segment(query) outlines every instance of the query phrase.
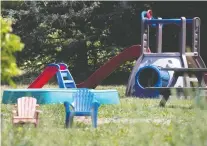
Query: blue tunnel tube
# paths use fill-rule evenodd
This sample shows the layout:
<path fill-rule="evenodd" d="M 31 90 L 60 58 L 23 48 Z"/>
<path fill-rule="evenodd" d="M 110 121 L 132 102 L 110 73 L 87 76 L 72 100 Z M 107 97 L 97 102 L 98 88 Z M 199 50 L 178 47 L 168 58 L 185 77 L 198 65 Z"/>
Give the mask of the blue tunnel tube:
<path fill-rule="evenodd" d="M 139 68 L 136 74 L 135 79 L 135 84 L 134 89 L 135 87 L 135 91 L 134 93 L 136 97 L 154 98 L 159 97 L 159 91 L 153 90 L 154 91 L 145 89 L 147 87 L 167 87 L 169 83 L 170 77 L 170 73 L 169 75 L 168 71 L 160 70 L 160 67 L 159 67 L 152 65 L 149 65 Z"/>

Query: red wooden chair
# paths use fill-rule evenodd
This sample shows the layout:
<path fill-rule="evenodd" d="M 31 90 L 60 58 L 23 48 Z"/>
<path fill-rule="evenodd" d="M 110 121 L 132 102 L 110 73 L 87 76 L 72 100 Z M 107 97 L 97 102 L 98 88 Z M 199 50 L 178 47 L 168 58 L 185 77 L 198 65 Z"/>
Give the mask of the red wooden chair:
<path fill-rule="evenodd" d="M 28 97 L 21 97 L 23 98 L 18 98 L 17 103 L 17 105 L 15 105 L 15 110 L 12 111 L 13 113 L 12 121 L 14 125 L 15 124 L 22 123 L 20 124 L 28 123 L 32 123 L 37 127 L 39 119 L 38 118 L 39 113 L 42 111 L 35 109 L 40 106 L 37 104 L 37 100 L 36 98 Z"/>

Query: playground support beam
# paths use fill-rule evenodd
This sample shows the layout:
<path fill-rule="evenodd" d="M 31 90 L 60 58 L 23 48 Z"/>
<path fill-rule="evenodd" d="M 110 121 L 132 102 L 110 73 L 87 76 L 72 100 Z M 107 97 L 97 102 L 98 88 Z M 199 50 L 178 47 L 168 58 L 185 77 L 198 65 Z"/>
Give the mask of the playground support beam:
<path fill-rule="evenodd" d="M 198 52 L 199 55 L 200 53 L 200 18 L 199 17 L 195 17 L 194 19 L 193 17 L 193 25 L 192 29 L 193 33 L 192 42 L 193 52 Z"/>
<path fill-rule="evenodd" d="M 180 42 L 180 52 L 182 55 L 185 54 L 186 50 L 186 18 L 185 17 L 181 17 L 181 23 L 182 21 L 181 26 L 181 32 L 180 36 L 181 34 L 180 39 L 181 39 Z"/>
<path fill-rule="evenodd" d="M 157 26 L 156 24 L 156 29 L 157 33 L 156 37 L 156 41 L 157 45 L 156 43 L 157 47 L 157 53 L 162 53 L 162 24 L 158 24 Z M 163 19 L 159 17 L 158 19 L 160 20 Z"/>
<path fill-rule="evenodd" d="M 178 24 L 182 24 L 182 20 L 180 19 L 146 19 L 145 18 L 144 23 L 149 25 L 152 24 L 172 24 L 173 23 Z M 193 21 L 193 19 L 186 19 L 186 23 L 192 23 Z"/>

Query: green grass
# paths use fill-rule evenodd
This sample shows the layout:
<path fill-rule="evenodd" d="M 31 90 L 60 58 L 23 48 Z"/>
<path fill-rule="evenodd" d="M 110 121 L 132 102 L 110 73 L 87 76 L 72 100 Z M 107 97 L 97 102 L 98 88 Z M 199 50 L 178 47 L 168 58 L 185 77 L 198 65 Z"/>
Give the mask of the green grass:
<path fill-rule="evenodd" d="M 41 105 L 40 109 L 44 112 L 40 116 L 40 122 L 38 128 L 36 128 L 32 125 L 27 125 L 14 127 L 11 122 L 11 117 L 12 105 L 1 105 L 1 110 L 4 114 L 2 134 L 2 146 L 71 146 L 132 146 L 142 145 L 165 146 L 177 145 L 180 146 L 184 145 L 195 146 L 207 146 L 207 110 L 203 110 L 195 107 L 193 100 L 185 100 L 171 99 L 165 108 L 158 107 L 160 99 L 147 99 L 125 98 L 125 86 L 100 86 L 96 89 L 108 89 L 112 88 L 118 90 L 121 98 L 121 105 L 102 105 L 99 110 L 98 129 L 92 129 L 90 119 L 86 119 L 82 123 L 80 119 L 74 119 L 74 126 L 70 129 L 65 129 L 64 126 L 65 114 L 63 105 Z M 26 86 L 18 86 L 18 88 L 26 88 Z M 2 89 L 10 88 L 3 85 Z M 56 86 L 45 86 L 47 87 L 56 88 Z"/>

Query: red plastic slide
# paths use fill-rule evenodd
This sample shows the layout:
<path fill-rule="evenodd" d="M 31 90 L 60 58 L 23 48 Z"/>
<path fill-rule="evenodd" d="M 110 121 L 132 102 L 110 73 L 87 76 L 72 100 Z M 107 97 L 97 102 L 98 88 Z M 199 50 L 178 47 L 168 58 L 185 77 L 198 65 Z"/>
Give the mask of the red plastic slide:
<path fill-rule="evenodd" d="M 35 81 L 30 84 L 28 88 L 41 88 L 55 75 L 58 70 L 58 67 L 56 66 L 47 66 L 43 72 L 35 79 Z"/>
<path fill-rule="evenodd" d="M 128 48 L 124 49 L 124 51 L 119 54 L 111 59 L 102 66 L 97 70 L 85 81 L 77 85 L 78 88 L 94 88 L 102 81 L 107 77 L 117 68 L 122 64 L 127 61 L 131 60 L 136 59 L 140 56 L 141 46 L 139 45 L 134 45 Z M 147 51 L 150 52 L 150 50 Z"/>

